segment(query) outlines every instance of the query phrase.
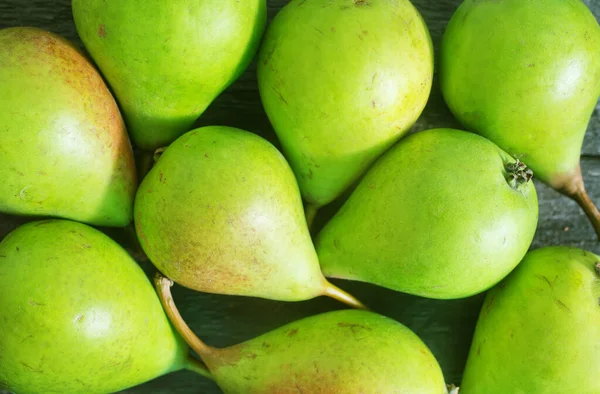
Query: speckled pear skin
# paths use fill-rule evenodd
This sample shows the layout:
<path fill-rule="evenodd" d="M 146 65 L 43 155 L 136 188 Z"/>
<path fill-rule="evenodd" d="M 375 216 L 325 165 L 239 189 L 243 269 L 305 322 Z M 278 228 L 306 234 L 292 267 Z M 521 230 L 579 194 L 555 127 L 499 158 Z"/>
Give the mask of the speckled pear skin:
<path fill-rule="evenodd" d="M 131 145 L 117 105 L 100 75 L 89 60 L 67 40 L 53 33 L 30 27 L 0 29 L 0 144 L 0 211 L 8 214 L 35 216 L 51 216 L 70 219 L 95 225 L 123 227 L 131 222 L 133 214 L 133 203 L 137 182 Z"/>
<path fill-rule="evenodd" d="M 305 318 L 238 345 L 217 351 L 214 357 L 206 361 L 218 384 L 226 394 L 243 393 L 261 394 L 274 393 L 387 393 L 442 394 L 446 392 L 442 372 L 434 356 L 423 342 L 411 331 L 401 324 L 389 318 L 370 312 L 354 310 L 340 310 Z"/>
<path fill-rule="evenodd" d="M 565 0 L 465 0 L 453 15 L 445 31 L 441 46 L 440 67 L 441 88 L 447 104 L 459 121 L 468 129 L 477 132 L 493 141 L 503 149 L 527 163 L 533 170 L 537 178 L 559 189 L 571 187 L 567 182 L 579 171 L 580 152 L 588 123 L 600 95 L 600 26 L 583 1 Z"/>
<path fill-rule="evenodd" d="M 429 32 L 420 14 L 408 0 L 293 0 L 280 10 L 268 28 L 259 53 L 258 70 L 258 84 L 263 105 L 298 180 L 304 199 L 315 206 L 325 205 L 340 196 L 366 169 L 381 154 L 410 129 L 423 110 L 430 94 L 433 72 L 433 51 Z"/>
<path fill-rule="evenodd" d="M 187 355 L 187 347 L 171 326 L 151 284 L 140 267 L 121 247 L 104 234 L 84 224 L 61 220 L 30 222 L 9 233 L 0 244 L 0 343 L 0 386 L 18 394 L 41 393 L 72 394 L 112 393 L 141 383 L 184 367 Z"/>
<path fill-rule="evenodd" d="M 306 223 L 300 194 L 294 174 L 280 152 L 263 138 L 243 130 L 222 126 L 209 126 L 190 131 L 178 139 L 165 150 L 141 184 L 135 200 L 135 225 L 140 243 L 149 258 L 161 272 L 179 284 L 196 290 L 214 293 L 252 296 L 291 301 L 309 299 L 321 294 L 326 283 L 319 266 L 317 257 Z"/>
<path fill-rule="evenodd" d="M 450 129 L 434 129 L 416 133 L 401 140 L 374 164 L 336 215 L 329 221 L 318 235 L 315 243 L 323 272 L 328 277 L 364 281 L 406 293 L 432 298 L 449 299 L 466 297 L 488 289 L 505 277 L 519 262 L 528 250 L 536 230 L 538 215 L 537 195 L 532 181 L 523 182 L 516 187 L 509 185 L 507 166 L 515 161 L 510 155 L 485 138 L 469 132 Z"/>
<path fill-rule="evenodd" d="M 524 394 L 528 393 L 545 394 L 563 393 L 567 394 L 600 393 L 600 382 L 597 378 L 599 370 L 600 344 L 597 339 L 600 335 L 600 281 L 596 266 L 600 261 L 600 256 L 577 248 L 557 246 L 538 249 L 528 253 L 515 270 L 503 281 L 488 292 L 479 316 L 460 391 L 466 394 L 502 394 L 507 393 Z"/>
<path fill-rule="evenodd" d="M 197 119 L 218 95 L 243 73 L 256 53 L 266 24 L 266 0 L 202 0 L 180 1 L 147 0 L 72 0 L 74 21 L 79 35 L 114 91 L 123 111 L 133 143 L 142 149 L 153 150 L 167 145 L 192 128 Z"/>

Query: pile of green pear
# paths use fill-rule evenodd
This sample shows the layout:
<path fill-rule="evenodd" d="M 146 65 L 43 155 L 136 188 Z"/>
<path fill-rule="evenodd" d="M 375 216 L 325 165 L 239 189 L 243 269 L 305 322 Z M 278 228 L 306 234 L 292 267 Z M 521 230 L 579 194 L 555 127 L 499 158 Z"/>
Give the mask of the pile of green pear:
<path fill-rule="evenodd" d="M 436 62 L 443 98 L 464 130 L 445 127 L 410 133 L 429 100 L 434 78 L 434 49 L 426 23 L 409 0 L 292 0 L 267 24 L 267 0 L 72 0 L 73 19 L 86 52 L 56 34 L 33 27 L 0 29 L 0 213 L 28 218 L 0 241 L 0 387 L 17 394 L 113 393 L 186 368 L 214 381 L 226 393 L 382 393 L 439 394 L 460 392 L 465 394 L 524 393 L 600 393 L 600 324 L 600 256 L 572 247 L 551 245 L 530 251 L 538 222 L 538 201 L 533 177 L 579 202 L 600 237 L 600 213 L 586 193 L 579 162 L 584 133 L 600 94 L 600 25 L 581 0 L 464 0 L 447 25 Z M 400 322 L 369 310 L 358 298 L 330 282 L 331 278 L 364 282 L 420 297 L 454 300 L 486 292 L 462 382 L 446 382 L 436 357 L 419 337 Z M 212 347 L 198 338 L 180 314 L 170 288 L 175 284 L 200 292 L 298 302 L 326 295 L 349 307 L 308 317 L 228 348 Z M 256 60 L 260 99 L 277 138 L 277 146 L 255 133 L 224 125 L 194 127 L 210 104 Z M 157 271 L 149 276 L 125 248 L 106 233 L 110 227 L 128 230 Z M 320 209 L 335 201 L 341 207 L 318 228 L 312 224 Z"/>

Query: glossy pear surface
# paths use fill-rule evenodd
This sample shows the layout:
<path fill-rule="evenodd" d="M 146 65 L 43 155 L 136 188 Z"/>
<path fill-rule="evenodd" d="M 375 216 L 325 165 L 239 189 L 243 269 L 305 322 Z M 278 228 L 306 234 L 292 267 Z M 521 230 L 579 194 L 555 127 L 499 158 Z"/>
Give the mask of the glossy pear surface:
<path fill-rule="evenodd" d="M 312 298 L 322 293 L 326 282 L 321 272 L 305 220 L 301 197 L 292 170 L 277 149 L 264 139 L 247 131 L 221 126 L 209 126 L 190 131 L 178 139 L 166 149 L 140 185 L 135 201 L 135 224 L 140 243 L 150 259 L 162 273 L 183 286 L 205 292 L 254 296 L 291 301 Z"/>
<path fill-rule="evenodd" d="M 446 29 L 441 47 L 440 81 L 445 99 L 452 112 L 465 127 L 490 139 L 510 154 L 523 160 L 535 173 L 536 177 L 558 189 L 569 188 L 568 180 L 579 171 L 580 151 L 589 120 L 600 95 L 600 28 L 594 16 L 582 1 L 558 0 L 465 0 L 452 17 Z"/>
<path fill-rule="evenodd" d="M 193 124 L 215 98 L 245 70 L 257 50 L 266 22 L 266 0 L 203 0 L 181 1 L 147 0 L 72 0 L 74 20 L 80 37 L 112 87 L 124 113 L 132 141 L 140 148 L 150 150 L 165 146 L 192 128 Z"/>
<path fill-rule="evenodd" d="M 318 235 L 316 246 L 323 272 L 328 277 L 365 281 L 399 291 L 426 297 L 446 299 L 470 296 L 488 289 L 502 279 L 518 264 L 529 248 L 536 229 L 538 214 L 537 196 L 533 183 L 527 178 L 512 179 L 514 159 L 487 139 L 472 133 L 450 129 L 434 129 L 413 134 L 400 141 L 374 164 L 339 211 Z"/>
<path fill-rule="evenodd" d="M 277 15 L 267 29 L 259 55 L 258 68 L 258 81 L 262 102 L 298 180 L 304 200 L 316 206 L 325 205 L 336 198 L 355 181 L 376 158 L 407 132 L 420 115 L 429 97 L 433 72 L 433 52 L 430 36 L 422 17 L 409 1 L 370 0 L 366 1 L 346 0 L 292 0 Z"/>
<path fill-rule="evenodd" d="M 89 60 L 67 40 L 50 32 L 28 27 L 0 29 L 0 180 L 0 212 L 18 215 L 54 216 L 102 226 L 125 226 L 132 220 L 134 195 L 137 184 L 134 162 L 131 147 L 125 127 L 116 103 L 101 77 Z"/>
<path fill-rule="evenodd" d="M 80 223 L 60 220 L 27 223 L 13 231 L 0 244 L 0 343 L 0 386 L 18 394 L 29 393 L 112 393 L 184 367 L 188 348 L 172 328 L 151 284 L 140 267 L 121 247 L 101 232 Z"/>
<path fill-rule="evenodd" d="M 600 351 L 600 308 L 599 304 L 600 292 L 598 268 L 600 257 L 587 251 L 571 247 L 546 247 L 530 252 L 510 275 L 487 294 L 479 316 L 460 391 L 466 394 L 485 394 L 524 393 L 549 394 L 559 393 L 569 394 L 600 393 L 600 383 L 598 379 Z"/>

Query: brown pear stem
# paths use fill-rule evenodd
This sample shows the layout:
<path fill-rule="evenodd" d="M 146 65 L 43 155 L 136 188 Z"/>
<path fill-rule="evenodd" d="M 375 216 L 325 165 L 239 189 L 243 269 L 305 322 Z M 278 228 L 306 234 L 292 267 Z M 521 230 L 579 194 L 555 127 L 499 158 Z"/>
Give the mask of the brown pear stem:
<path fill-rule="evenodd" d="M 580 189 L 574 194 L 570 195 L 581 207 L 590 221 L 594 228 L 598 238 L 600 241 L 600 212 L 590 198 L 585 189 Z"/>
<path fill-rule="evenodd" d="M 194 372 L 210 380 L 214 380 L 214 378 L 210 372 L 205 364 L 197 359 L 191 355 L 188 355 L 187 364 L 186 362 L 185 369 Z"/>
<path fill-rule="evenodd" d="M 169 319 L 175 328 L 194 352 L 205 362 L 208 359 L 212 359 L 217 349 L 211 347 L 207 345 L 196 336 L 186 323 L 180 314 L 174 302 L 171 291 L 171 287 L 174 282 L 158 272 L 157 273 L 154 280 L 155 287 L 164 309 Z"/>
<path fill-rule="evenodd" d="M 309 203 L 308 202 L 305 206 L 305 213 L 307 225 L 309 230 L 311 230 L 314 220 L 318 212 L 319 208 L 317 205 Z"/>
<path fill-rule="evenodd" d="M 369 310 L 366 306 L 353 296 L 329 282 L 326 280 L 323 295 L 325 295 L 342 302 L 354 308 L 358 309 Z"/>
<path fill-rule="evenodd" d="M 556 182 L 551 182 L 552 186 L 560 192 L 571 198 L 578 203 L 583 210 L 593 226 L 599 241 L 600 239 L 600 212 L 590 198 L 586 191 L 580 167 L 577 167 L 575 171 L 567 176 L 558 178 Z"/>

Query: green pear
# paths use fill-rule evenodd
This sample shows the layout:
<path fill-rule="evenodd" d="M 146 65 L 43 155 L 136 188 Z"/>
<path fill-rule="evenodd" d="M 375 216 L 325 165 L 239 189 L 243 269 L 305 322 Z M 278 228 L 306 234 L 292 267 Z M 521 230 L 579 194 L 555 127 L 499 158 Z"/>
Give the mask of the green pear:
<path fill-rule="evenodd" d="M 73 16 L 79 35 L 113 89 L 123 111 L 132 140 L 140 148 L 150 150 L 165 146 L 190 129 L 198 118 L 218 95 L 242 74 L 253 58 L 266 24 L 266 0 L 202 0 L 180 1 L 147 0 L 72 0 Z"/>
<path fill-rule="evenodd" d="M 123 121 L 116 103 L 100 75 L 89 61 L 67 40 L 50 32 L 28 27 L 0 29 L 0 180 L 0 212 L 19 215 L 51 216 L 75 220 L 101 226 L 125 226 L 132 221 L 133 203 L 137 182 L 132 150 Z"/>
<path fill-rule="evenodd" d="M 290 393 L 385 393 L 444 394 L 446 390 L 443 375 L 437 360 L 420 338 L 409 329 L 396 321 L 372 312 L 356 310 L 339 310 L 302 319 L 240 344 L 226 348 L 210 347 L 196 337 L 180 316 L 170 293 L 171 282 L 162 276 L 155 281 L 159 295 L 171 321 L 209 368 L 216 382 L 226 394 L 250 393 L 255 394 Z"/>
<path fill-rule="evenodd" d="M 104 234 L 84 224 L 62 220 L 51 220 L 28 223 L 8 234 L 0 244 L 0 333 L 0 386 L 19 394 L 28 393 L 63 393 L 75 394 L 110 393 L 139 384 L 164 374 L 184 368 L 194 369 L 185 344 L 171 325 L 150 282 L 141 268 L 121 247 Z"/>
<path fill-rule="evenodd" d="M 501 280 L 519 263 L 531 244 L 536 228 L 538 216 L 537 195 L 531 177 L 531 171 L 487 139 L 472 133 L 450 129 L 434 129 L 416 133 L 400 141 L 374 164 L 342 207 L 317 236 L 316 246 L 323 273 L 328 277 L 365 281 L 406 293 L 433 298 L 448 299 L 466 297 L 486 290 Z"/>
<path fill-rule="evenodd" d="M 503 394 L 507 393 L 522 394 L 591 394 L 600 392 L 600 382 L 597 377 L 599 372 L 600 344 L 598 340 L 600 333 L 600 294 L 599 277 L 600 257 L 584 250 L 571 247 L 546 247 L 528 253 L 516 269 L 502 282 L 488 292 L 478 320 L 465 371 L 461 393 L 470 394 Z"/>
<path fill-rule="evenodd" d="M 600 214 L 586 193 L 580 169 L 580 153 L 587 126 L 600 94 L 600 28 L 594 16 L 581 0 L 465 0 L 452 17 L 445 32 L 441 46 L 440 76 L 442 92 L 451 111 L 466 128 L 490 139 L 512 155 L 525 161 L 540 180 L 577 201 L 588 215 L 600 238 Z"/>
<path fill-rule="evenodd" d="M 301 197 L 294 174 L 280 152 L 263 138 L 243 130 L 222 126 L 208 126 L 191 131 L 180 137 L 165 150 L 139 187 L 135 202 L 135 226 L 141 246 L 149 258 L 161 272 L 179 284 L 195 290 L 213 293 L 252 296 L 289 301 L 305 300 L 321 295 L 328 295 L 360 307 L 358 301 L 326 281 L 320 270 L 318 259 L 305 221 Z"/>
<path fill-rule="evenodd" d="M 430 36 L 422 17 L 408 0 L 291 0 L 278 14 L 268 28 L 259 54 L 258 71 L 259 90 L 264 107 L 298 180 L 303 197 L 314 209 L 333 201 L 357 179 L 375 159 L 408 131 L 424 109 L 431 89 L 433 70 L 433 52 Z"/>

